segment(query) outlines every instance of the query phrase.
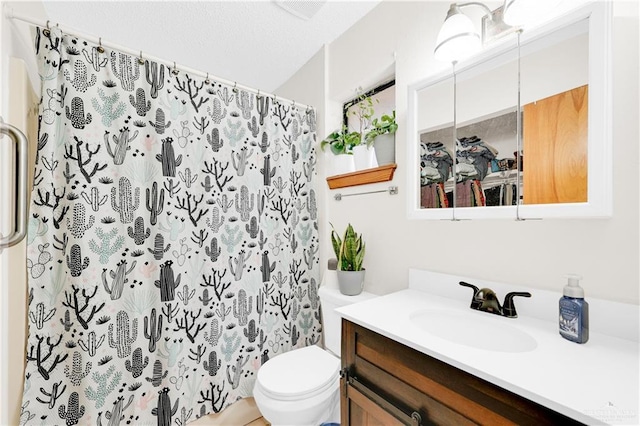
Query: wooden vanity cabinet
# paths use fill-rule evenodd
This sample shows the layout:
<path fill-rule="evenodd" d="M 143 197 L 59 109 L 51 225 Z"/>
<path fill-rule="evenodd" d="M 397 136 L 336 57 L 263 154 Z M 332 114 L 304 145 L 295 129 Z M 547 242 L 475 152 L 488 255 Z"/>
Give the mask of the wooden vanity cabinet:
<path fill-rule="evenodd" d="M 343 320 L 342 329 L 341 425 L 400 425 L 404 424 L 425 425 L 469 425 L 473 424 L 496 425 L 570 425 L 581 423 L 486 381 L 347 320 Z"/>

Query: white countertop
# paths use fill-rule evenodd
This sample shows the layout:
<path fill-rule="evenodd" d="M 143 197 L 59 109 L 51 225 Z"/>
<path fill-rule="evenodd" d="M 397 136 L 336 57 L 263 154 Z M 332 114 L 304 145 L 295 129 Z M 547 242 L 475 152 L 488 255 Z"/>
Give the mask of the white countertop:
<path fill-rule="evenodd" d="M 582 345 L 565 340 L 559 335 L 557 322 L 548 321 L 519 313 L 519 318 L 512 319 L 470 309 L 471 289 L 461 291 L 467 297 L 463 300 L 442 296 L 443 292 L 435 290 L 439 295 L 427 292 L 429 286 L 410 285 L 411 288 L 344 307 L 336 310 L 342 317 L 522 396 L 587 424 L 614 424 L 633 425 L 640 424 L 639 409 L 639 343 L 635 341 L 591 331 L 589 341 Z M 514 353 L 480 349 L 438 337 L 422 329 L 411 320 L 410 314 L 425 310 L 442 310 L 487 323 L 489 328 L 494 321 L 497 327 L 505 324 L 525 332 L 534 338 L 537 343 L 535 349 L 525 352 Z M 516 308 L 527 306 L 527 301 L 534 299 L 539 290 L 531 289 L 532 299 L 515 298 Z M 487 282 L 465 278 L 472 283 L 480 283 L 479 287 L 484 287 Z M 505 293 L 495 289 L 501 301 Z M 452 281 L 462 278 L 450 276 Z M 513 290 L 524 290 L 514 286 Z"/>

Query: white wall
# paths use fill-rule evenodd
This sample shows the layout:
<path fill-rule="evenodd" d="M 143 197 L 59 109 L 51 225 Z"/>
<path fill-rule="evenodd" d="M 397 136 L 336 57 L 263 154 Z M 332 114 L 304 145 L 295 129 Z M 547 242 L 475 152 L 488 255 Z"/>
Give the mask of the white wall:
<path fill-rule="evenodd" d="M 396 135 L 396 155 L 398 167 L 392 182 L 329 191 L 323 178 L 320 182 L 325 192 L 326 212 L 321 228 L 325 255 L 329 250 L 328 221 L 340 229 L 350 222 L 365 236 L 367 245 L 365 289 L 380 295 L 407 287 L 408 268 L 413 267 L 556 290 L 565 284 L 564 273 L 575 272 L 584 276 L 583 284 L 588 296 L 639 304 L 639 216 L 638 83 L 638 5 L 636 1 L 614 0 L 613 59 L 614 216 L 609 219 L 563 219 L 517 222 L 513 220 L 451 221 L 409 221 L 406 214 L 406 151 L 407 87 L 412 83 L 443 70 L 447 65 L 436 62 L 432 53 L 437 33 L 449 6 L 449 2 L 383 2 L 341 37 L 328 46 L 326 70 L 327 96 L 324 102 L 325 130 L 339 127 L 342 102 L 350 98 L 356 86 L 370 87 L 387 76 L 395 61 L 397 115 L 400 128 Z M 295 76 L 296 85 L 285 84 L 287 96 L 301 100 L 309 90 L 316 94 L 317 72 L 324 65 L 315 63 L 314 67 L 303 68 Z M 338 202 L 333 199 L 334 192 L 350 193 L 385 189 L 390 185 L 398 185 L 399 195 L 376 194 L 345 198 Z M 322 163 L 331 159 L 326 156 L 320 156 Z"/>

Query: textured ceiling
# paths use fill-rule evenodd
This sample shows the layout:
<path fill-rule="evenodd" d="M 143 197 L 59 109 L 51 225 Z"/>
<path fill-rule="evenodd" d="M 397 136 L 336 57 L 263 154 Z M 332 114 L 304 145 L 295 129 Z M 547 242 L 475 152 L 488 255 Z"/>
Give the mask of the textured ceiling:
<path fill-rule="evenodd" d="M 52 23 L 56 23 L 125 47 L 165 59 L 267 92 L 272 92 L 288 79 L 326 43 L 330 43 L 380 2 L 374 1 L 327 2 L 311 20 L 304 20 L 290 14 L 271 1 L 171 1 L 157 2 L 145 1 L 125 2 L 103 1 L 44 1 L 46 11 Z"/>

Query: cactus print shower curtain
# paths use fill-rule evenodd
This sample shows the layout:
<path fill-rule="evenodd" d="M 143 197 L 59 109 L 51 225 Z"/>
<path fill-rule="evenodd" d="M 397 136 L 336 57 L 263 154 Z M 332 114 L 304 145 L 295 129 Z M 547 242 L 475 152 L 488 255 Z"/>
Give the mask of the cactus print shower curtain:
<path fill-rule="evenodd" d="M 37 29 L 35 43 L 42 83 L 39 138 L 28 233 L 29 335 L 26 350 L 27 365 L 21 424 L 152 425 L 184 425 L 205 414 L 218 412 L 240 398 L 251 396 L 258 368 L 267 360 L 293 348 L 318 343 L 320 336 L 318 285 L 318 244 L 315 184 L 315 113 L 291 105 L 174 70 L 164 65 L 107 49 L 54 29 Z"/>

